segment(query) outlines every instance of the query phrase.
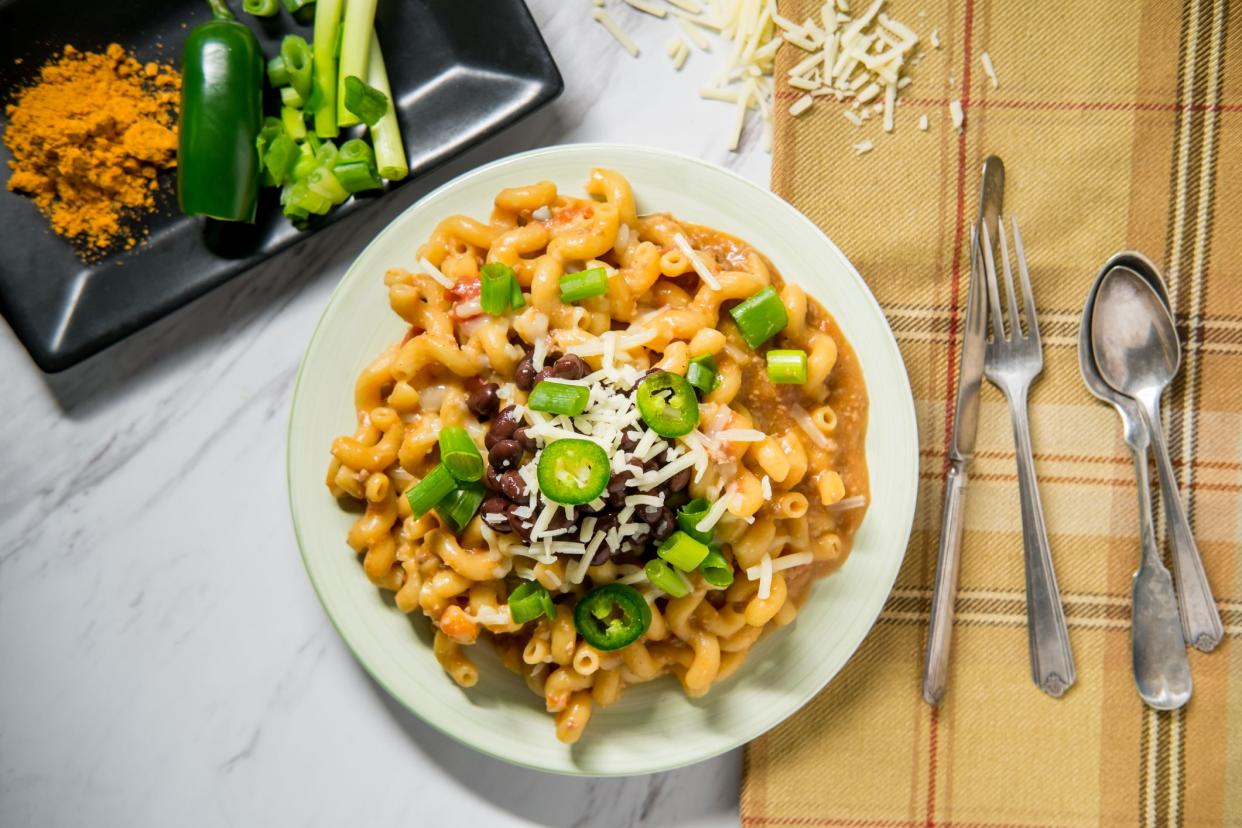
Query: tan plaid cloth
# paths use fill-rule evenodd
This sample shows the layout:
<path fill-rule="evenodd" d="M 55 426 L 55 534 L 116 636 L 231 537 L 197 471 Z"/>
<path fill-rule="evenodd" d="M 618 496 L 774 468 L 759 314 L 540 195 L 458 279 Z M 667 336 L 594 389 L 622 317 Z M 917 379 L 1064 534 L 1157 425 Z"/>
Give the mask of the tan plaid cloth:
<path fill-rule="evenodd" d="M 1129 825 L 1242 825 L 1242 379 L 1242 2 L 1147 0 L 889 0 L 890 12 L 922 33 L 928 57 L 917 67 L 893 135 L 884 135 L 875 119 L 856 129 L 830 101 L 795 119 L 785 111 L 800 92 L 779 92 L 772 188 L 816 221 L 848 254 L 883 305 L 905 358 L 916 398 L 921 438 L 921 494 L 913 534 L 897 584 L 875 628 L 840 676 L 798 715 L 748 747 L 740 815 L 744 826 L 874 828 Z M 1018 491 L 1012 432 L 1002 396 L 985 382 L 977 456 L 971 471 L 948 693 L 938 710 L 921 700 L 920 686 L 969 269 L 967 251 L 982 159 L 993 152 L 1007 163 L 1006 211 L 1020 217 L 1044 339 L 1045 369 L 1033 389 L 1031 418 L 1037 472 L 1079 679 L 1061 701 L 1040 693 L 1029 677 Z M 1195 695 L 1184 710 L 1157 714 L 1136 697 L 1130 665 L 1129 595 L 1138 556 L 1136 492 L 1132 466 L 1114 410 L 1090 397 L 1079 376 L 1075 346 L 1080 315 L 1091 280 L 1110 254 L 1128 247 L 1160 263 L 1173 299 L 1184 349 L 1181 374 L 1165 398 L 1168 436 L 1183 495 L 1226 630 L 1226 641 L 1212 654 L 1190 653 Z M 818 11 L 822 0 L 780 0 L 782 14 L 799 21 Z M 957 98 L 967 114 L 964 134 L 954 132 L 946 109 Z M 980 66 L 983 51 L 991 54 L 1001 86 L 993 90 Z M 784 77 L 798 50 L 782 48 L 776 75 Z M 867 136 L 876 150 L 859 158 L 849 147 Z M 941 50 L 926 45 L 931 28 L 939 28 Z M 929 133 L 916 128 L 923 112 L 932 118 Z"/>

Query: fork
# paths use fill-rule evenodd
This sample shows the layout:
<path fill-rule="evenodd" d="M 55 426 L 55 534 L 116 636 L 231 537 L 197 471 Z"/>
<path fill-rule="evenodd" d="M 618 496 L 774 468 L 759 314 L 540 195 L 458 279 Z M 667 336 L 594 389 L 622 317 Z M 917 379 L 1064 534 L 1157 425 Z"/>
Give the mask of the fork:
<path fill-rule="evenodd" d="M 987 379 L 1007 397 L 1013 426 L 1020 494 L 1025 568 L 1027 621 L 1032 677 L 1036 685 L 1053 697 L 1060 697 L 1077 678 L 1048 543 L 1032 453 L 1028 413 L 1029 384 L 1042 372 L 1043 358 L 1035 304 L 1018 222 L 1012 218 L 1016 262 L 1022 288 L 1024 317 L 1019 313 L 1010 264 L 1010 257 L 1003 218 L 997 222 L 1008 312 L 1008 335 L 1002 310 L 992 243 L 985 223 L 982 227 L 985 271 L 993 335 L 987 345 L 984 372 Z"/>

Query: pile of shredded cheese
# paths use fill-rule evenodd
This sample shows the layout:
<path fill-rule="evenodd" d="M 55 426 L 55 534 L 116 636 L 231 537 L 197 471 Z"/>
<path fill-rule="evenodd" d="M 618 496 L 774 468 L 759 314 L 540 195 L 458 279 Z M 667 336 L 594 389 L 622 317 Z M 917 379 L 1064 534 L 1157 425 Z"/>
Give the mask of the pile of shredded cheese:
<path fill-rule="evenodd" d="M 756 109 L 763 120 L 763 147 L 771 148 L 773 102 L 776 83 L 772 76 L 776 52 L 787 42 L 807 53 L 789 72 L 785 82 L 790 89 L 802 92 L 787 108 L 795 118 L 810 110 L 820 98 L 849 103 L 841 115 L 857 127 L 878 116 L 887 134 L 896 130 L 895 112 L 903 90 L 913 81 L 908 70 L 922 61 L 919 36 L 912 28 L 882 11 L 887 0 L 873 0 L 857 18 L 851 15 L 849 0 L 827 0 L 817 15 L 798 23 L 779 14 L 776 0 L 619 0 L 616 5 L 658 18 L 675 20 L 682 31 L 665 49 L 676 70 L 680 70 L 694 49 L 710 54 L 713 40 L 723 41 L 724 60 L 718 75 L 699 92 L 701 97 L 733 104 L 735 115 L 730 132 L 729 149 L 737 150 L 748 114 Z M 634 58 L 640 55 L 639 46 L 606 10 L 607 0 L 595 0 L 592 15 Z M 952 127 L 961 132 L 966 124 L 960 99 L 947 104 Z M 981 53 L 981 65 L 994 90 L 1000 86 L 990 55 Z M 852 145 L 858 155 L 871 151 L 876 145 L 868 138 Z M 941 48 L 940 32 L 933 27 L 928 38 L 933 49 Z M 917 124 L 920 131 L 929 131 L 928 114 L 920 114 Z"/>

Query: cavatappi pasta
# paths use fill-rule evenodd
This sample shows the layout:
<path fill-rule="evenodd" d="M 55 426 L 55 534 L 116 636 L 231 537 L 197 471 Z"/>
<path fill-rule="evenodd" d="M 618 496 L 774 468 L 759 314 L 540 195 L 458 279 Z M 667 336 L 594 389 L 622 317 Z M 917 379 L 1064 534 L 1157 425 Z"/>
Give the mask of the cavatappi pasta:
<path fill-rule="evenodd" d="M 784 282 L 761 254 L 736 238 L 662 214 L 639 215 L 629 183 L 617 171 L 594 169 L 584 198 L 567 196 L 547 181 L 500 191 L 488 221 L 450 215 L 417 251 L 411 269 L 391 269 L 385 276 L 391 307 L 410 326 L 407 334 L 364 369 L 355 384 L 356 430 L 335 440 L 326 482 L 333 496 L 365 506 L 346 538 L 373 584 L 393 593 L 398 609 L 425 614 L 435 626 L 434 655 L 455 682 L 469 688 L 479 677 L 466 649 L 485 637 L 554 715 L 558 739 L 576 742 L 595 708 L 612 704 L 625 687 L 671 674 L 694 697 L 737 670 L 761 634 L 792 621 L 813 579 L 841 565 L 869 499 L 864 447 L 868 399 L 857 359 L 830 316 L 797 285 Z"/>

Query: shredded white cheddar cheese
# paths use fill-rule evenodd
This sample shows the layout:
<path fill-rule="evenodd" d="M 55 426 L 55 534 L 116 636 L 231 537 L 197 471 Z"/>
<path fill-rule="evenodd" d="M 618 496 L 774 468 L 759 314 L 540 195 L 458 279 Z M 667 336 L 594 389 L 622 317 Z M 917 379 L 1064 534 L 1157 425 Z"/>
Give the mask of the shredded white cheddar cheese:
<path fill-rule="evenodd" d="M 985 73 L 994 89 L 999 89 L 999 81 L 997 76 L 989 52 L 985 51 L 981 53 L 981 62 Z"/>
<path fill-rule="evenodd" d="M 949 108 L 954 128 L 960 133 L 964 124 L 964 112 L 962 106 L 961 101 L 955 99 L 949 103 Z"/>
<path fill-rule="evenodd" d="M 597 8 L 592 14 L 593 19 L 602 25 L 609 34 L 633 57 L 637 57 L 640 53 L 639 47 L 625 31 L 621 29 L 615 21 L 602 8 Z"/>

